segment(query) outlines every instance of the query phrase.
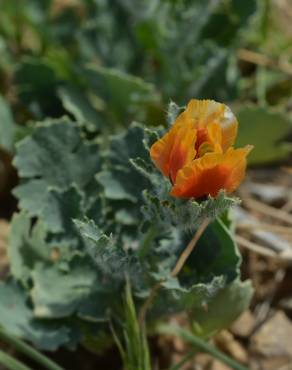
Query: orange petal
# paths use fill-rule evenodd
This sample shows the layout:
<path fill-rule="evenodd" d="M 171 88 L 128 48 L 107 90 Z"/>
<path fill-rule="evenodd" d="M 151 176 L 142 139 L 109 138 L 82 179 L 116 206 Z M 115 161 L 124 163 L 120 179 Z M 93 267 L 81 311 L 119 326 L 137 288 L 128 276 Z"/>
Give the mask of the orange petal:
<path fill-rule="evenodd" d="M 196 152 L 195 150 L 196 130 L 188 123 L 184 125 L 174 124 L 168 133 L 166 134 L 159 140 L 153 144 L 150 150 L 150 155 L 155 164 L 165 176 L 170 177 L 173 182 L 175 182 L 177 172 L 184 166 L 189 163 L 194 159 Z"/>
<path fill-rule="evenodd" d="M 238 187 L 245 175 L 246 163 L 246 157 L 252 148 L 252 146 L 247 146 L 244 148 L 237 149 L 229 148 L 226 153 L 207 153 L 202 157 L 193 161 L 192 163 L 186 166 L 178 172 L 175 185 L 172 187 L 171 195 L 182 198 L 199 198 L 206 195 L 216 196 L 221 189 L 223 189 L 228 193 L 232 192 Z"/>
<path fill-rule="evenodd" d="M 233 145 L 237 134 L 238 123 L 235 116 L 230 109 L 226 105 L 216 102 L 212 100 L 202 100 L 192 99 L 188 104 L 186 110 L 177 117 L 176 123 L 184 124 L 187 122 L 192 123 L 194 127 L 198 128 L 202 128 L 206 127 L 211 123 L 217 122 L 221 126 L 222 130 L 222 143 L 221 143 L 223 151 L 226 151 L 229 147 Z"/>

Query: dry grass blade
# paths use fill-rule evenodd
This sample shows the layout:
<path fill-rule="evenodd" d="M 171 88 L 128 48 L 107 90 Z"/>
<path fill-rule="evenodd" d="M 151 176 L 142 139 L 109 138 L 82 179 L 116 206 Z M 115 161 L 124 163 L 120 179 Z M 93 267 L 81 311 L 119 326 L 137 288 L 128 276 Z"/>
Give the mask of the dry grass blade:
<path fill-rule="evenodd" d="M 244 201 L 244 205 L 248 208 L 252 210 L 257 211 L 265 215 L 272 217 L 281 221 L 287 224 L 288 223 L 292 225 L 292 215 L 291 215 L 283 210 L 282 209 L 278 209 L 261 202 L 251 198 L 246 197 Z"/>
<path fill-rule="evenodd" d="M 268 257 L 273 258 L 280 261 L 292 261 L 292 251 L 290 254 L 286 254 L 282 253 L 283 254 L 278 254 L 265 247 L 258 244 L 250 241 L 241 236 L 237 235 L 235 237 L 236 242 L 241 246 L 246 248 L 254 252 L 262 255 Z"/>
<path fill-rule="evenodd" d="M 280 60 L 273 59 L 270 57 L 266 55 L 260 53 L 245 49 L 240 49 L 238 52 L 238 58 L 244 61 L 257 65 L 273 68 L 277 69 L 287 74 L 292 75 L 292 65 L 289 63 L 283 60 L 278 59 Z"/>
<path fill-rule="evenodd" d="M 278 225 L 274 225 L 266 223 L 258 223 L 253 224 L 249 222 L 242 222 L 236 224 L 236 228 L 246 230 L 266 230 L 271 232 L 275 232 L 275 233 L 287 235 L 292 235 L 292 229 L 289 227 Z"/>

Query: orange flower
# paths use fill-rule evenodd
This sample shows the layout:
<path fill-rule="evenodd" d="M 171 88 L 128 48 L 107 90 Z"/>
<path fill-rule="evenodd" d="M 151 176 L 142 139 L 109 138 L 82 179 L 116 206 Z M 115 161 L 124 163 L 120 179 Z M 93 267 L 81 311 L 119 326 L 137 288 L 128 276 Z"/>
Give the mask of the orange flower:
<path fill-rule="evenodd" d="M 162 138 L 153 144 L 150 150 L 151 158 L 164 175 L 168 176 L 173 186 L 170 195 L 183 198 L 198 198 L 207 195 L 216 196 L 222 188 L 228 193 L 232 192 L 237 188 L 244 177 L 246 166 L 246 157 L 252 148 L 251 146 L 235 150 L 232 146 L 236 138 L 238 123 L 234 115 L 226 105 L 210 100 L 198 100 L 192 99 L 184 112 L 179 115 L 171 128 Z"/>

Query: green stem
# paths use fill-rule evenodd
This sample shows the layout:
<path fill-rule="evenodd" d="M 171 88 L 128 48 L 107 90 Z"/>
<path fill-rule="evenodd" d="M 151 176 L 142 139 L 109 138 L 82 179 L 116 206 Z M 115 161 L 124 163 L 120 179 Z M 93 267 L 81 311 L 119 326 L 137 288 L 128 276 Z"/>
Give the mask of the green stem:
<path fill-rule="evenodd" d="M 155 238 L 157 234 L 157 231 L 155 227 L 153 226 L 148 229 L 148 230 L 142 241 L 142 242 L 139 248 L 139 258 L 142 259 L 146 256 L 152 243 Z"/>
<path fill-rule="evenodd" d="M 0 350 L 0 364 L 4 365 L 7 370 L 32 370 L 32 369 L 23 364 L 9 355 Z"/>
<path fill-rule="evenodd" d="M 175 335 L 190 343 L 191 344 L 201 351 L 209 354 L 221 361 L 235 370 L 250 370 L 229 357 L 214 347 L 195 335 L 188 331 L 179 327 L 171 325 L 161 325 L 159 328 L 160 333 L 169 334 Z"/>
<path fill-rule="evenodd" d="M 179 362 L 172 366 L 169 370 L 177 370 L 181 369 L 181 367 L 194 357 L 194 356 L 197 352 L 197 349 L 193 349 L 184 356 Z"/>
<path fill-rule="evenodd" d="M 22 341 L 9 334 L 1 328 L 0 329 L 0 339 L 12 345 L 15 349 L 24 354 L 33 360 L 37 363 L 41 364 L 43 367 L 49 370 L 65 370 L 35 349 L 28 345 Z"/>

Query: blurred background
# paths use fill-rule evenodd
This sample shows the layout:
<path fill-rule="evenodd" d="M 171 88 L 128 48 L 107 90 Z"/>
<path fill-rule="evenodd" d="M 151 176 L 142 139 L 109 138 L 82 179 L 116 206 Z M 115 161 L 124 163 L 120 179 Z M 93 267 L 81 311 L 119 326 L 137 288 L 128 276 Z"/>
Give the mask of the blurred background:
<path fill-rule="evenodd" d="M 251 308 L 231 328 L 215 337 L 214 342 L 220 349 L 254 369 L 275 370 L 292 370 L 292 279 L 292 159 L 292 0 L 286 0 L 83 0 L 0 0 L 0 278 L 5 277 L 10 269 L 6 253 L 7 238 L 11 216 L 18 206 L 10 191 L 19 182 L 12 162 L 16 143 L 27 135 L 38 121 L 68 115 L 85 125 L 88 135 L 111 134 L 125 128 L 134 120 L 149 125 L 165 125 L 167 106 L 171 100 L 183 107 L 191 97 L 214 99 L 229 105 L 237 115 L 240 125 L 237 145 L 252 144 L 256 146 L 250 156 L 248 177 L 238 193 L 245 201 L 233 212 L 236 223 L 236 237 L 243 255 L 242 273 L 244 278 L 251 278 L 255 287 L 255 293 Z M 97 358 L 81 351 L 76 354 L 56 353 L 57 359 L 70 369 L 93 369 Z M 163 340 L 158 338 L 155 345 L 161 355 L 179 360 L 186 350 L 178 340 Z M 228 369 L 208 356 L 203 355 L 185 369 Z"/>

